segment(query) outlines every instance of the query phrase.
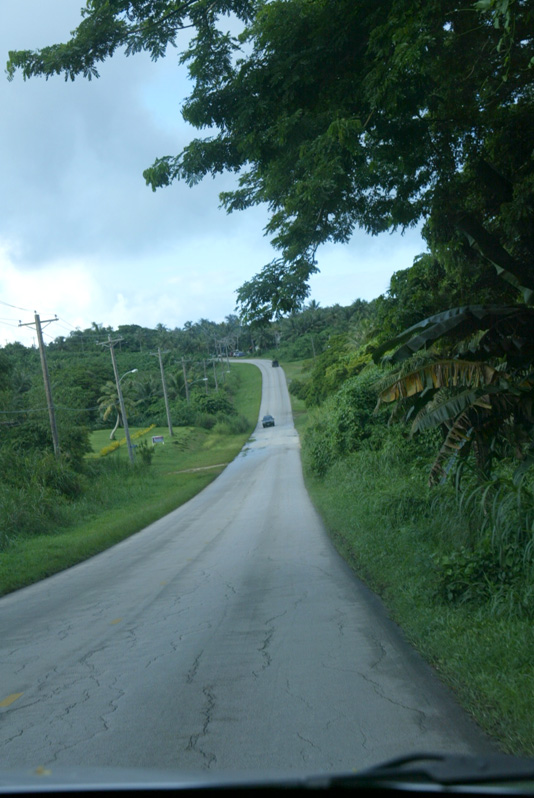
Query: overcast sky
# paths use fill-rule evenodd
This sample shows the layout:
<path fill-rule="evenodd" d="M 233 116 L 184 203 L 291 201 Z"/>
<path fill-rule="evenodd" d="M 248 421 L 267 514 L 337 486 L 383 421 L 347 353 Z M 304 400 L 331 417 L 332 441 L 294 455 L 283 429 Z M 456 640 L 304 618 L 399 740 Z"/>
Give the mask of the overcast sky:
<path fill-rule="evenodd" d="M 218 322 L 235 311 L 236 289 L 276 255 L 262 232 L 268 218 L 262 208 L 229 215 L 219 209 L 218 193 L 233 186 L 233 178 L 208 179 L 192 189 L 181 183 L 152 193 L 141 174 L 157 157 L 177 153 L 197 132 L 182 121 L 179 107 L 189 92 L 186 74 L 175 50 L 155 64 L 144 54 L 128 58 L 118 54 L 100 67 L 100 80 L 65 82 L 63 78 L 22 80 L 19 74 L 11 83 L 0 73 L 0 180 L 0 346 L 13 339 L 33 344 L 34 332 L 17 324 L 33 320 L 34 309 L 45 319 L 57 314 L 61 321 L 48 326 L 46 336 L 66 335 L 75 327 L 86 328 L 93 322 L 114 326 L 130 323 L 153 327 L 160 323 L 172 328 L 205 318 Z M 349 304 L 357 298 L 372 299 L 387 290 L 392 272 L 407 267 L 425 247 L 417 232 L 371 237 L 358 232 L 349 245 L 324 246 L 318 251 L 320 274 L 313 277 L 311 298 L 323 305 Z M 66 40 L 79 21 L 83 0 L 0 0 L 0 55 L 4 65 L 10 49 L 32 49 Z"/>

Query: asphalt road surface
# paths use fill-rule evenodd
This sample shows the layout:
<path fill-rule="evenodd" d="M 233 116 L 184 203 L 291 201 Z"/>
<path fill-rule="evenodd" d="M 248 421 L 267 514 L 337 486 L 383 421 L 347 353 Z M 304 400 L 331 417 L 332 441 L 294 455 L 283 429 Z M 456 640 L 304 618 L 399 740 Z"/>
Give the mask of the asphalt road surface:
<path fill-rule="evenodd" d="M 0 768 L 80 766 L 149 767 L 211 772 L 344 771 L 375 764 L 393 756 L 415 751 L 488 752 L 492 747 L 388 619 L 379 601 L 358 581 L 333 548 L 305 491 L 301 471 L 298 436 L 293 426 L 284 371 L 256 360 L 264 378 L 260 417 L 269 412 L 277 420 L 275 428 L 258 427 L 241 453 L 208 488 L 187 504 L 126 541 L 80 565 L 0 600 Z"/>

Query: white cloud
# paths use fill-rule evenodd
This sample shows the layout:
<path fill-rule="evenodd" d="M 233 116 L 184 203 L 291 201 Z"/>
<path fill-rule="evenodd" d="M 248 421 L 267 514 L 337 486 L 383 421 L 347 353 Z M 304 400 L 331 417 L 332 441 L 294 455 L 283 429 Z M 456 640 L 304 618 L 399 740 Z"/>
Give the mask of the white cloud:
<path fill-rule="evenodd" d="M 90 264 L 79 262 L 49 262 L 36 269 L 27 268 L 22 270 L 13 264 L 8 247 L 0 245 L 0 298 L 4 303 L 4 297 L 9 298 L 9 304 L 2 304 L 2 315 L 0 340 L 5 341 L 19 340 L 25 343 L 33 343 L 34 333 L 31 328 L 18 327 L 18 322 L 32 322 L 34 311 L 38 312 L 42 319 L 52 319 L 56 314 L 62 319 L 67 320 L 70 327 L 90 327 L 92 310 L 102 304 L 102 290 L 95 278 Z M 52 326 L 47 335 L 53 337 L 69 333 L 63 327 Z"/>

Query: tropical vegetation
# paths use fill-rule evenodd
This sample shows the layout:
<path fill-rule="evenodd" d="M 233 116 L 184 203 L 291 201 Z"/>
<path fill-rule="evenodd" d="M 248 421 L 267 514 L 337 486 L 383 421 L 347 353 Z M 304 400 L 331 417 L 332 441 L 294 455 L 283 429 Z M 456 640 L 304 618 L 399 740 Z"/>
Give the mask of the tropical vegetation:
<path fill-rule="evenodd" d="M 203 320 L 179 330 L 122 327 L 121 370 L 139 369 L 138 377 L 123 383 L 135 424 L 165 423 L 165 409 L 152 354 L 163 348 L 174 423 L 205 429 L 239 424 L 228 403 L 224 357 L 233 348 L 304 364 L 292 371 L 291 393 L 308 418 L 302 430 L 304 464 L 309 484 L 342 551 L 372 586 L 381 591 L 410 634 L 511 750 L 534 751 L 528 695 L 534 695 L 532 667 L 534 602 L 534 79 L 534 6 L 529 0 L 334 0 L 142 0 L 87 0 L 83 20 L 66 44 L 9 54 L 8 74 L 97 78 L 98 63 L 122 50 L 128 55 L 145 50 L 156 60 L 191 26 L 193 35 L 179 51 L 194 84 L 182 115 L 204 134 L 175 155 L 159 157 L 143 174 L 154 190 L 181 178 L 191 184 L 225 170 L 236 174 L 237 186 L 220 197 L 229 213 L 261 203 L 271 211 L 267 228 L 278 256 L 238 290 L 239 317 L 229 317 L 222 326 Z M 45 517 L 57 511 L 56 493 L 68 499 L 84 489 L 90 430 L 116 421 L 111 366 L 90 345 L 104 331 L 78 331 L 47 346 L 57 397 L 62 459 L 53 461 L 35 351 L 11 344 L 0 351 L 0 406 L 5 419 L 0 449 L 3 499 L 13 521 L 3 540 L 26 528 L 19 499 L 27 489 Z M 411 266 L 401 263 L 383 297 L 325 309 L 308 300 L 310 276 L 317 271 L 324 242 L 347 243 L 357 226 L 372 234 L 420 225 L 427 248 Z M 504 649 L 512 654 L 507 693 L 487 663 Z M 476 666 L 469 650 L 476 640 L 479 653 Z"/>

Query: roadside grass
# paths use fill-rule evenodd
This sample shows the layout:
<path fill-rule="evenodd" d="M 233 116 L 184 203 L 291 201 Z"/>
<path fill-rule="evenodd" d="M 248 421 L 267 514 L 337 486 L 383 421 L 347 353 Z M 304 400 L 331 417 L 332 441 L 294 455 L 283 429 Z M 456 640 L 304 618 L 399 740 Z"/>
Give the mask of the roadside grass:
<path fill-rule="evenodd" d="M 286 376 L 286 380 L 289 388 L 290 384 L 293 379 L 305 379 L 309 374 L 313 366 L 313 361 L 306 360 L 302 361 L 296 361 L 284 362 L 280 364 L 282 367 Z M 304 427 L 307 419 L 307 409 L 304 401 L 296 396 L 290 394 L 294 422 L 297 429 L 300 430 Z"/>
<path fill-rule="evenodd" d="M 465 521 L 459 509 L 454 511 L 437 488 L 428 489 L 426 463 L 409 461 L 403 450 L 390 450 L 386 452 L 363 450 L 335 463 L 323 478 L 313 476 L 303 456 L 303 470 L 308 491 L 336 547 L 355 572 L 383 601 L 391 617 L 402 629 L 407 639 L 426 658 L 480 727 L 494 739 L 503 751 L 517 755 L 534 756 L 534 627 L 531 619 L 496 613 L 490 602 L 471 604 L 450 604 L 438 596 L 435 554 L 465 535 Z M 306 422 L 306 408 L 291 395 L 299 433 L 303 435 Z M 302 363 L 282 364 L 287 375 L 298 377 Z"/>
<path fill-rule="evenodd" d="M 336 463 L 323 480 L 306 474 L 307 486 L 337 548 L 359 576 L 382 598 L 392 617 L 402 628 L 407 638 L 433 666 L 455 693 L 459 701 L 485 731 L 495 738 L 504 751 L 518 755 L 534 755 L 534 630 L 531 620 L 509 616 L 497 617 L 489 603 L 451 605 L 437 597 L 434 552 L 439 551 L 441 539 L 450 539 L 452 525 L 461 525 L 461 517 L 444 516 L 421 480 L 407 474 L 406 462 L 376 464 L 376 452 L 360 452 L 345 461 Z M 370 458 L 375 461 L 371 477 L 368 470 Z"/>
<path fill-rule="evenodd" d="M 228 434 L 191 427 L 176 427 L 173 438 L 169 437 L 167 428 L 154 428 L 136 441 L 139 445 L 145 439 L 154 455 L 150 466 L 137 462 L 134 468 L 130 466 L 125 445 L 102 458 L 88 457 L 88 467 L 94 475 L 88 478 L 85 494 L 68 508 L 68 523 L 58 528 L 54 534 L 16 538 L 0 555 L 0 595 L 13 591 L 73 565 L 115 544 L 182 505 L 206 487 L 240 451 L 253 431 L 258 417 L 261 394 L 261 372 L 253 365 L 239 364 L 240 383 L 234 399 L 235 409 L 249 420 L 249 431 L 238 434 Z M 97 430 L 92 435 L 93 450 L 98 451 L 109 443 L 109 431 Z M 165 442 L 152 447 L 152 435 L 163 435 Z M 117 435 L 118 440 L 125 435 L 122 429 Z"/>

